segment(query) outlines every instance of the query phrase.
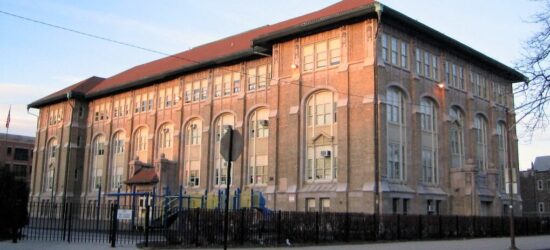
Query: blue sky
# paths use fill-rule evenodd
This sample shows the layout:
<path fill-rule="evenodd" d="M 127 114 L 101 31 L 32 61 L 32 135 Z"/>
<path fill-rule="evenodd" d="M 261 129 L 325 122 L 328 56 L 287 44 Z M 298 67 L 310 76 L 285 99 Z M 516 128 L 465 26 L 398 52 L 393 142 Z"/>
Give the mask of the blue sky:
<path fill-rule="evenodd" d="M 16 1 L 0 0 L 0 10 L 36 19 L 50 23 L 168 53 L 176 53 L 224 37 L 263 25 L 270 24 L 320 9 L 339 0 L 291 0 L 177 1 L 133 1 L 129 0 L 115 1 L 53 1 L 49 0 L 35 1 L 20 0 Z M 0 121 L 3 126 L 10 105 L 12 105 L 11 133 L 34 135 L 36 128 L 36 118 L 26 113 L 26 105 L 36 99 L 93 75 L 107 77 L 134 66 L 162 57 L 157 54 L 94 39 L 0 14 Z M 521 57 L 521 45 L 538 27 L 527 21 L 541 7 L 541 3 L 528 0 L 460 0 L 417 0 L 413 1 L 393 0 L 382 0 L 381 2 L 491 57 L 511 66 Z M 550 145 L 550 132 L 539 130 L 532 141 L 520 139 L 520 168 L 526 169 L 535 156 L 549 154 L 547 149 Z M 30 110 L 36 115 L 38 110 Z"/>

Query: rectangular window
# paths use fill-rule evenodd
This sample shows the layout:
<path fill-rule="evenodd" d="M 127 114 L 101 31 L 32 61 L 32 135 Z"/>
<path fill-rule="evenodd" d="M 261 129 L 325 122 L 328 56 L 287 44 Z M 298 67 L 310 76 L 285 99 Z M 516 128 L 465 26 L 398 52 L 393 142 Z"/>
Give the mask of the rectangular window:
<path fill-rule="evenodd" d="M 397 214 L 398 213 L 399 201 L 401 199 L 397 198 L 393 198 L 392 201 L 392 212 L 393 214 Z"/>
<path fill-rule="evenodd" d="M 429 149 L 423 149 L 422 152 L 422 162 L 423 178 L 424 182 L 429 183 L 435 183 L 435 172 L 434 168 L 435 168 L 434 160 L 434 156 L 435 152 L 433 150 Z"/>
<path fill-rule="evenodd" d="M 200 183 L 199 170 L 190 170 L 189 173 L 188 182 L 188 186 L 193 187 L 198 187 Z"/>
<path fill-rule="evenodd" d="M 236 93 L 240 92 L 240 77 L 241 77 L 240 73 L 233 73 L 233 92 Z"/>
<path fill-rule="evenodd" d="M 416 73 L 418 76 L 422 75 L 422 53 L 420 49 L 418 48 L 416 48 L 415 51 L 415 67 Z"/>
<path fill-rule="evenodd" d="M 267 182 L 267 166 L 251 166 L 249 169 L 250 184 L 266 184 Z"/>
<path fill-rule="evenodd" d="M 402 161 L 403 157 L 402 146 L 398 144 L 389 143 L 388 146 L 387 154 L 388 162 L 388 178 L 398 180 L 402 179 L 402 171 L 401 167 L 403 163 Z"/>
<path fill-rule="evenodd" d="M 15 148 L 14 156 L 14 160 L 21 161 L 28 161 L 29 159 L 29 150 L 27 149 L 19 148 Z M 8 155 L 11 155 L 11 147 L 8 147 Z"/>
<path fill-rule="evenodd" d="M 451 85 L 456 88 L 460 88 L 458 79 L 457 74 L 457 68 L 455 64 L 452 64 L 452 70 L 451 68 L 452 76 Z"/>
<path fill-rule="evenodd" d="M 143 99 L 140 104 L 140 112 L 145 112 L 146 110 L 147 104 L 147 100 Z M 99 119 L 103 120 L 103 113 L 101 113 L 101 118 Z"/>
<path fill-rule="evenodd" d="M 331 211 L 330 207 L 330 198 L 320 198 L 320 212 L 329 212 Z"/>
<path fill-rule="evenodd" d="M 340 38 L 337 38 L 329 40 L 329 45 L 330 61 L 330 65 L 336 65 L 340 63 L 341 58 L 340 43 Z"/>
<path fill-rule="evenodd" d="M 316 65 L 316 68 L 323 68 L 327 66 L 327 42 L 325 41 L 323 42 L 319 42 L 315 44 Z"/>
<path fill-rule="evenodd" d="M 459 75 L 458 87 L 459 89 L 464 90 L 465 88 L 464 73 L 463 68 L 459 66 L 458 69 L 458 77 Z"/>
<path fill-rule="evenodd" d="M 539 202 L 538 205 L 538 209 L 539 213 L 544 213 L 545 211 L 544 202 Z"/>
<path fill-rule="evenodd" d="M 247 74 L 248 90 L 251 91 L 256 89 L 257 81 L 256 68 L 250 68 L 249 70 L 248 68 Z"/>
<path fill-rule="evenodd" d="M 10 156 L 11 156 L 12 152 L 12 148 L 10 147 L 8 147 L 7 150 L 7 155 Z"/>
<path fill-rule="evenodd" d="M 222 77 L 220 76 L 216 76 L 214 80 L 214 97 L 220 97 L 222 93 Z"/>
<path fill-rule="evenodd" d="M 303 47 L 303 70 L 304 72 L 313 70 L 314 68 L 314 50 L 313 45 L 308 45 Z"/>
<path fill-rule="evenodd" d="M 409 68 L 408 55 L 408 43 L 404 42 L 401 42 L 401 67 L 405 69 L 407 69 Z"/>
<path fill-rule="evenodd" d="M 267 65 L 263 65 L 258 67 L 258 81 L 257 79 L 258 85 L 258 89 L 262 89 L 267 87 L 266 86 L 268 78 Z"/>
<path fill-rule="evenodd" d="M 398 63 L 398 41 L 395 37 L 391 37 L 391 62 L 393 65 L 397 65 Z"/>
<path fill-rule="evenodd" d="M 230 95 L 232 92 L 231 82 L 231 78 L 232 74 L 225 74 L 223 77 L 223 95 L 226 96 Z"/>
<path fill-rule="evenodd" d="M 448 85 L 453 86 L 453 85 L 450 79 L 451 79 L 450 70 L 450 62 L 446 61 L 445 60 L 444 67 L 444 71 L 445 81 Z"/>
<path fill-rule="evenodd" d="M 431 78 L 431 58 L 430 53 L 425 51 L 424 54 L 424 76 L 428 78 Z"/>
<path fill-rule="evenodd" d="M 435 81 L 438 81 L 439 79 L 439 60 L 437 56 L 433 55 L 432 56 L 432 76 Z"/>
<path fill-rule="evenodd" d="M 320 158 L 317 158 L 315 164 L 315 179 L 319 179 L 324 180 L 330 179 L 333 177 L 331 171 L 331 165 L 332 157 L 328 157 L 320 156 Z"/>
<path fill-rule="evenodd" d="M 309 180 L 313 180 L 313 161 L 312 159 L 308 159 L 307 162 L 306 171 L 307 179 Z"/>
<path fill-rule="evenodd" d="M 208 80 L 206 79 L 204 79 L 200 81 L 201 83 L 200 90 L 201 88 L 201 100 L 204 100 L 208 98 Z"/>
<path fill-rule="evenodd" d="M 323 103 L 325 104 L 320 104 L 316 105 L 315 109 L 316 121 L 316 125 L 324 125 L 332 123 L 332 116 L 333 118 L 332 111 L 332 104 L 330 103 Z"/>
<path fill-rule="evenodd" d="M 165 103 L 165 107 L 167 108 L 172 106 L 172 89 L 170 88 L 166 90 Z"/>
<path fill-rule="evenodd" d="M 386 34 L 382 34 L 381 36 L 382 52 L 382 58 L 384 62 L 388 62 L 388 47 L 387 36 Z"/>
<path fill-rule="evenodd" d="M 306 212 L 315 212 L 316 210 L 316 202 L 315 198 L 306 198 Z"/>
<path fill-rule="evenodd" d="M 537 180 L 537 189 L 540 191 L 544 190 L 543 180 Z"/>

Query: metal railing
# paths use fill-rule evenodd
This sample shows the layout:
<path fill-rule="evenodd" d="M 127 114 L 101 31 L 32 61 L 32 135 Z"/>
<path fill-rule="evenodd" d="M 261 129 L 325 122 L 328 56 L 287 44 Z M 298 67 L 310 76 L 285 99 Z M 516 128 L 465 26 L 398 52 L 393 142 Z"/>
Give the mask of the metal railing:
<path fill-rule="evenodd" d="M 509 236 L 508 217 L 451 216 L 445 215 L 386 215 L 378 216 L 360 213 L 336 213 L 273 211 L 253 209 L 237 209 L 229 211 L 229 246 L 260 246 L 330 244 L 350 242 L 391 241 L 442 239 Z M 35 240 L 68 241 L 109 243 L 113 246 L 131 244 L 140 244 L 145 246 L 178 245 L 186 247 L 213 247 L 222 246 L 224 237 L 223 230 L 224 209 L 183 209 L 177 206 L 171 206 L 168 215 L 161 206 L 155 208 L 147 206 L 131 213 L 132 218 L 117 218 L 121 211 L 130 210 L 136 206 L 128 206 L 67 203 L 65 205 L 52 203 L 29 203 L 30 222 L 23 230 L 24 239 Z M 518 235 L 529 235 L 550 234 L 550 217 L 515 217 L 516 227 L 514 232 Z M 160 220 L 163 224 L 154 223 Z"/>

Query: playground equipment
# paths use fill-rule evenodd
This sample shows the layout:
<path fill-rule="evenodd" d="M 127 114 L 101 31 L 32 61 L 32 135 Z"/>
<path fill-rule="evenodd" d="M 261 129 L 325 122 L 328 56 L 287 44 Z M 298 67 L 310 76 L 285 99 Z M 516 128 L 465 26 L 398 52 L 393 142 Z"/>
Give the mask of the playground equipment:
<path fill-rule="evenodd" d="M 214 193 L 209 193 L 207 189 L 204 193 L 186 193 L 182 185 L 176 193 L 172 193 L 168 187 L 164 187 L 161 194 L 156 194 L 156 188 L 152 188 L 152 192 L 137 192 L 134 185 L 131 192 L 121 192 L 119 187 L 118 192 L 104 194 L 109 197 L 116 197 L 116 202 L 121 208 L 120 199 L 123 197 L 129 197 L 129 203 L 124 206 L 132 209 L 132 217 L 130 222 L 133 228 L 142 229 L 145 227 L 145 218 L 149 218 L 148 229 L 166 229 L 171 227 L 181 213 L 190 209 L 225 209 L 225 202 L 228 197 L 225 191 L 221 189 Z M 262 193 L 249 189 L 243 191 L 239 188 L 229 195 L 230 202 L 229 208 L 233 210 L 245 208 L 254 208 L 263 211 L 270 211 L 265 207 L 266 201 Z M 149 216 L 145 215 L 149 210 Z"/>

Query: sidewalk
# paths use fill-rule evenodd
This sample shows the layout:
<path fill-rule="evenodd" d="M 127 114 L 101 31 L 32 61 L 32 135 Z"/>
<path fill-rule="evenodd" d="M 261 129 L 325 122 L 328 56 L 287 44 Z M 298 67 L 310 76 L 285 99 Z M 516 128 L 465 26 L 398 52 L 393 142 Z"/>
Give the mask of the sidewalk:
<path fill-rule="evenodd" d="M 393 250 L 410 249 L 417 250 L 436 249 L 453 250 L 472 249 L 493 250 L 491 249 L 501 250 L 508 249 L 510 240 L 507 238 L 484 238 L 480 239 L 457 240 L 437 241 L 419 241 L 387 243 L 338 245 L 322 246 L 298 247 L 261 248 L 267 250 L 295 249 L 314 250 L 327 250 L 331 249 L 354 250 L 364 249 L 383 250 Z M 36 249 L 43 250 L 63 250 L 67 249 L 90 250 L 103 250 L 112 249 L 109 244 L 101 243 L 75 243 L 35 241 L 28 240 L 26 241 L 21 241 L 16 244 L 11 243 L 11 241 L 4 241 L 0 242 L 0 249 L 27 250 L 32 250 Z M 524 250 L 550 250 L 550 235 L 541 236 L 521 237 L 516 238 L 516 244 L 519 249 Z M 117 249 L 139 249 L 134 246 L 117 246 Z M 253 248 L 243 248 L 249 250 Z"/>

